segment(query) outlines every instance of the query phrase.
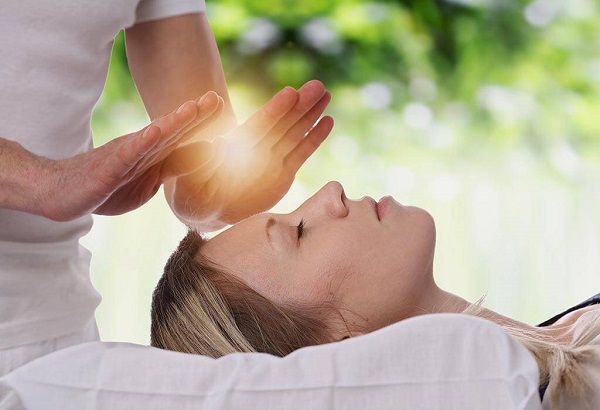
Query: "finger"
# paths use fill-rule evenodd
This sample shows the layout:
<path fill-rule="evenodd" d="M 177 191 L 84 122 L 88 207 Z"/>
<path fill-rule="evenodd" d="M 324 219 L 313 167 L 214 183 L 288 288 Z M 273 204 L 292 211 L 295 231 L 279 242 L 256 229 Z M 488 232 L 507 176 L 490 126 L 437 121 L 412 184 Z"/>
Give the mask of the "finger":
<path fill-rule="evenodd" d="M 106 161 L 103 163 L 110 177 L 121 179 L 129 172 L 156 146 L 160 139 L 161 133 L 158 127 L 151 125 L 141 131 L 124 137 L 108 144 L 98 149 L 98 153 L 105 150 L 113 150 L 112 155 L 107 156 Z"/>
<path fill-rule="evenodd" d="M 298 98 L 298 94 L 292 87 L 286 87 L 273 97 L 258 111 L 254 114 L 243 124 L 235 130 L 234 138 L 240 138 L 247 139 L 248 143 L 253 145 L 257 142 L 261 140 L 294 105 Z"/>
<path fill-rule="evenodd" d="M 321 119 L 307 135 L 286 157 L 284 161 L 284 167 L 285 171 L 290 173 L 295 174 L 304 163 L 316 150 L 327 137 L 333 128 L 334 123 L 333 118 L 326 116 Z"/>
<path fill-rule="evenodd" d="M 210 100 L 197 101 L 201 107 L 200 110 L 195 120 L 194 120 L 175 135 L 175 138 L 171 138 L 167 143 L 156 145 L 154 149 L 140 161 L 139 167 L 143 168 L 155 165 L 171 154 L 177 145 L 189 140 L 195 135 L 190 130 L 207 126 L 219 116 L 223 107 L 223 99 L 213 92 L 209 92 L 207 98 L 216 99 L 217 105 L 215 110 L 210 113 L 211 107 L 207 111 L 203 108 L 207 106 L 212 107 L 214 102 Z"/>
<path fill-rule="evenodd" d="M 169 143 L 169 141 L 177 135 L 177 133 L 193 121 L 194 121 L 198 113 L 198 107 L 195 101 L 188 101 L 183 104 L 175 111 L 168 114 L 153 121 L 152 124 L 158 127 L 162 134 L 161 139 L 158 145 L 163 146 Z"/>
<path fill-rule="evenodd" d="M 209 116 L 205 117 L 198 116 L 197 120 L 193 122 L 186 127 L 181 131 L 181 137 L 177 143 L 183 143 L 192 139 L 196 137 L 205 129 L 215 122 L 219 118 L 223 111 L 224 107 L 224 101 L 219 95 L 218 99 L 218 103 L 215 109 Z"/>
<path fill-rule="evenodd" d="M 156 164 L 155 156 L 178 132 L 195 119 L 198 113 L 198 107 L 196 101 L 188 101 L 180 106 L 176 111 L 158 119 L 142 130 L 120 138 L 107 145 L 105 149 L 117 149 L 115 155 L 111 155 L 109 160 L 106 164 L 109 175 L 116 178 L 124 178 L 128 173 L 130 177 L 138 172 L 143 172 L 148 168 Z M 203 102 L 210 104 L 218 103 L 218 98 L 215 94 Z"/>
<path fill-rule="evenodd" d="M 199 112 L 197 118 L 178 132 L 185 134 L 190 130 L 202 123 L 208 120 L 213 119 L 217 111 L 221 111 L 224 104 L 223 99 L 219 96 L 213 90 L 200 97 L 196 101 Z M 209 110 L 206 110 L 208 106 Z"/>
<path fill-rule="evenodd" d="M 293 126 L 317 105 L 323 98 L 328 93 L 321 82 L 314 80 L 305 84 L 298 92 L 299 96 L 297 101 L 293 108 L 286 113 L 268 133 L 264 140 L 265 144 L 270 147 L 276 144 L 286 133 Z M 321 115 L 327 105 L 328 100 L 323 106 L 320 112 L 317 113 L 313 121 L 306 130 L 305 134 Z"/>
<path fill-rule="evenodd" d="M 319 101 L 319 102 L 288 130 L 285 134 L 275 145 L 272 152 L 277 156 L 281 157 L 285 157 L 303 138 L 310 131 L 324 111 L 331 99 L 331 94 L 327 91 Z"/>
<path fill-rule="evenodd" d="M 171 138 L 166 141 L 167 145 L 181 142 L 187 130 L 209 119 L 213 118 L 216 112 L 222 110 L 223 107 L 219 108 L 222 104 L 222 98 L 213 91 L 209 91 L 199 99 L 192 102 L 195 106 L 197 113 L 195 117 L 188 123 L 178 129 L 173 133 Z"/>
<path fill-rule="evenodd" d="M 190 174 L 207 164 L 214 154 L 213 144 L 207 141 L 199 141 L 199 142 L 182 146 L 171 153 L 162 163 L 160 178 L 162 182 L 172 178 Z"/>
<path fill-rule="evenodd" d="M 177 189 L 183 192 L 189 192 L 191 196 L 200 189 L 212 178 L 227 156 L 227 143 L 224 139 L 219 137 L 212 143 L 213 149 L 213 157 L 201 167 L 191 174 L 185 175 L 177 179 Z"/>

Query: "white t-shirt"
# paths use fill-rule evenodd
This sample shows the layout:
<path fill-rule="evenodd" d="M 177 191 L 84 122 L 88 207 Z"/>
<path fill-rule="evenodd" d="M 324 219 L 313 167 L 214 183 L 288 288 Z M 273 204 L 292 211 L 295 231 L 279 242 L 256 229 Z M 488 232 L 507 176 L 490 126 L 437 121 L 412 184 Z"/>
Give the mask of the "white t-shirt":
<path fill-rule="evenodd" d="M 204 0 L 66 0 L 50 1 L 28 0 L 1 0 L 0 8 L 0 137 L 18 142 L 33 153 L 54 159 L 66 158 L 90 149 L 92 145 L 90 122 L 91 112 L 104 88 L 114 36 L 121 30 L 140 22 L 204 11 Z M 65 223 L 54 222 L 42 217 L 0 208 L 0 349 L 39 341 L 77 331 L 92 318 L 101 297 L 90 283 L 89 270 L 90 253 L 77 242 L 92 227 L 92 216 Z"/>

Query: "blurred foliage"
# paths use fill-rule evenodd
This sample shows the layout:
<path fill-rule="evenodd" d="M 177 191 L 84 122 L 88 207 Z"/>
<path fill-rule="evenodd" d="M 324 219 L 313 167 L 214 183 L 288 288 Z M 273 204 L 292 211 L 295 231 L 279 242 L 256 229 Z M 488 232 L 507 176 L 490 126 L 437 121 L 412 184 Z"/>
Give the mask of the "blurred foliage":
<path fill-rule="evenodd" d="M 437 151 L 441 158 L 473 157 L 482 161 L 495 158 L 497 152 L 522 151 L 564 178 L 576 177 L 584 165 L 600 164 L 600 30 L 598 26 L 600 8 L 594 0 L 534 0 L 391 0 L 383 1 L 335 0 L 326 2 L 319 0 L 208 0 L 208 16 L 220 49 L 230 87 L 244 90 L 257 101 L 262 101 L 285 85 L 298 86 L 309 79 L 318 78 L 333 92 L 333 100 L 329 112 L 337 120 L 334 135 L 356 144 L 361 151 L 392 160 L 392 153 L 412 153 L 417 161 L 424 149 Z M 116 39 L 107 88 L 94 118 L 95 130 L 103 134 L 114 103 L 138 99 L 129 76 L 121 33 Z"/>

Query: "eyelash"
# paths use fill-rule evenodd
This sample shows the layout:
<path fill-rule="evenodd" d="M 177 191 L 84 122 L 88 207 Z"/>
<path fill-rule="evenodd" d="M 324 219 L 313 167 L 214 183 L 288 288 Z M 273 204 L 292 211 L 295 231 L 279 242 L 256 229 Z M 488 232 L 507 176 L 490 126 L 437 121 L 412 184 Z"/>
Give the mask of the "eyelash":
<path fill-rule="evenodd" d="M 302 236 L 303 236 L 305 224 L 305 220 L 303 219 L 301 219 L 301 220 L 297 227 L 297 237 L 299 241 Z"/>

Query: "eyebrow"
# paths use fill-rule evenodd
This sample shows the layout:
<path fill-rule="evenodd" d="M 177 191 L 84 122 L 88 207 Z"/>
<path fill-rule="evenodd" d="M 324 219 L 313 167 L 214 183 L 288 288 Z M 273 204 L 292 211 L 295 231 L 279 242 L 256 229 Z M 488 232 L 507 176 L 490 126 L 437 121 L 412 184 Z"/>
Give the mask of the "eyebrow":
<path fill-rule="evenodd" d="M 276 224 L 276 220 L 272 217 L 270 217 L 267 221 L 266 223 L 265 230 L 269 243 L 272 245 L 272 239 L 270 235 L 270 229 Z"/>

